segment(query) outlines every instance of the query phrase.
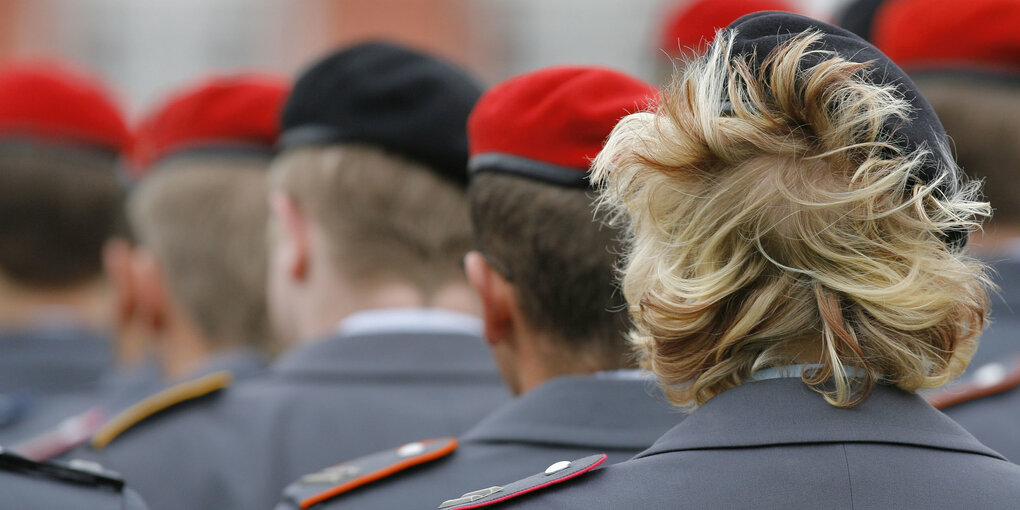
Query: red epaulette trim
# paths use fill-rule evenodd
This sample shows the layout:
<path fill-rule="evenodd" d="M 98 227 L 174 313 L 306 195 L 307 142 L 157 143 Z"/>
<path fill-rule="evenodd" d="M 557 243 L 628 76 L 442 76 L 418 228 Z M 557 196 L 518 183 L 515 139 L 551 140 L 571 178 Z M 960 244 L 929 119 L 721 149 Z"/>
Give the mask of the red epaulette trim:
<path fill-rule="evenodd" d="M 937 409 L 945 409 L 966 402 L 1002 393 L 1020 386 L 1020 362 L 1015 367 L 996 382 L 991 384 L 975 381 L 935 393 L 926 397 L 927 401 Z"/>
<path fill-rule="evenodd" d="M 593 470 L 603 464 L 607 459 L 607 454 L 598 454 L 570 462 L 560 462 L 552 465 L 546 471 L 512 483 L 504 487 L 493 487 L 465 494 L 459 498 L 442 503 L 439 508 L 443 510 L 468 510 L 486 507 L 531 493 L 576 478 Z M 568 467 L 556 467 L 563 463 Z"/>
<path fill-rule="evenodd" d="M 387 461 L 390 456 L 398 460 L 394 462 L 388 462 L 381 467 L 367 472 L 300 501 L 300 508 L 303 510 L 357 488 L 387 477 L 415 466 L 430 462 L 444 457 L 455 451 L 458 446 L 458 442 L 455 438 L 447 437 L 406 444 L 397 449 L 366 457 L 342 464 L 327 469 L 335 469 L 350 466 L 367 466 L 379 461 Z M 413 452 L 412 454 L 405 454 L 401 452 Z"/>

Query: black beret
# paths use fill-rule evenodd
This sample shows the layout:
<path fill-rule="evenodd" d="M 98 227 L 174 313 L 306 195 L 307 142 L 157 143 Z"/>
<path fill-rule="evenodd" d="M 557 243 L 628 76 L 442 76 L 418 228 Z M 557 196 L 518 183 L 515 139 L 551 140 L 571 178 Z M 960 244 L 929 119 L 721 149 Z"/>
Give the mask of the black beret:
<path fill-rule="evenodd" d="M 878 11 L 887 0 L 855 0 L 843 8 L 838 18 L 838 25 L 856 34 L 864 39 L 871 41 L 872 39 L 873 23 Z"/>
<path fill-rule="evenodd" d="M 933 108 L 905 72 L 873 45 L 850 31 L 804 16 L 787 12 L 769 11 L 750 14 L 735 20 L 727 29 L 736 31 L 732 49 L 734 55 L 753 55 L 752 65 L 760 66 L 771 51 L 784 42 L 805 31 L 814 31 L 822 35 L 821 43 L 814 48 L 831 51 L 852 62 L 869 63 L 872 71 L 867 77 L 873 83 L 894 86 L 911 105 L 913 110 L 908 121 L 895 117 L 887 120 L 884 128 L 887 133 L 892 134 L 894 143 L 908 154 L 924 146 L 932 150 L 933 156 L 919 168 L 916 178 L 922 183 L 930 183 L 939 176 L 940 166 L 955 167 L 951 161 L 939 161 L 944 155 L 938 149 L 948 147 L 947 135 Z M 948 232 L 946 242 L 956 248 L 965 244 L 967 232 Z M 961 175 L 940 184 L 941 191 L 948 196 L 958 191 Z M 811 54 L 804 59 L 803 66 L 810 67 L 828 58 L 824 55 Z"/>
<path fill-rule="evenodd" d="M 283 149 L 305 145 L 357 142 L 379 147 L 425 165 L 444 177 L 461 185 L 466 184 L 467 145 L 466 120 L 482 91 L 477 82 L 457 67 L 429 56 L 385 42 L 367 42 L 341 50 L 321 59 L 300 75 L 287 101 L 282 115 L 280 144 Z"/>

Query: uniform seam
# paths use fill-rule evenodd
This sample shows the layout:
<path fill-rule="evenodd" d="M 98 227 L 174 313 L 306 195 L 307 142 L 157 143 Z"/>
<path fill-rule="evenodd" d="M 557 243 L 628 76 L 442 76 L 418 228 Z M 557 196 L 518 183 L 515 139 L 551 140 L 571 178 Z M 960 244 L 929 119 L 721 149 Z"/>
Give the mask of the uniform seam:
<path fill-rule="evenodd" d="M 847 472 L 848 488 L 849 491 L 850 505 L 851 510 L 855 509 L 854 508 L 853 485 L 846 444 L 843 444 L 842 447 L 843 447 L 844 459 Z"/>

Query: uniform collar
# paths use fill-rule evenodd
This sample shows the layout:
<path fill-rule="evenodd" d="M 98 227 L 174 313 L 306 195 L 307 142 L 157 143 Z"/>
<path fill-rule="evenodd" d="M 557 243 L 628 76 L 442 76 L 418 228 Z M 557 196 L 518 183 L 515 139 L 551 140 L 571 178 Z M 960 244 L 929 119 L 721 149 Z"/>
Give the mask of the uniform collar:
<path fill-rule="evenodd" d="M 343 319 L 337 326 L 337 333 L 341 336 L 359 336 L 400 333 L 452 333 L 464 335 L 482 336 L 482 324 L 479 318 L 471 315 L 438 308 L 405 308 L 386 308 L 366 310 L 355 313 Z"/>
<path fill-rule="evenodd" d="M 488 381 L 499 379 L 489 351 L 480 336 L 451 333 L 442 334 L 429 332 L 415 333 L 404 333 L 333 336 L 293 348 L 271 367 L 272 374 L 283 377 L 320 377 L 336 379 L 349 378 L 358 382 L 374 378 L 391 382 L 409 378 L 427 378 L 438 382 L 449 375 L 460 380 L 472 378 Z"/>
<path fill-rule="evenodd" d="M 229 371 L 235 380 L 248 378 L 263 372 L 266 367 L 266 357 L 253 348 L 236 348 L 217 353 L 202 363 L 192 374 L 188 375 L 186 379 L 195 379 L 220 371 Z"/>
<path fill-rule="evenodd" d="M 621 379 L 592 376 L 562 376 L 547 382 L 499 408 L 462 436 L 463 442 L 512 442 L 584 447 L 601 450 L 646 448 L 684 416 L 670 406 L 651 379 Z"/>
<path fill-rule="evenodd" d="M 56 392 L 75 391 L 98 384 L 102 378 L 114 368 L 111 342 L 104 334 L 73 325 L 65 325 L 28 330 L 0 332 L 0 388 L 0 392 L 9 392 L 29 389 Z"/>
<path fill-rule="evenodd" d="M 887 386 L 877 385 L 869 398 L 857 408 L 839 409 L 832 406 L 798 379 L 780 378 L 745 383 L 717 395 L 696 410 L 684 421 L 669 431 L 650 448 L 637 456 L 644 457 L 668 452 L 703 449 L 848 442 L 889 443 L 967 452 L 1002 458 L 998 454 L 981 444 L 960 426 L 928 404 L 918 395 Z"/>

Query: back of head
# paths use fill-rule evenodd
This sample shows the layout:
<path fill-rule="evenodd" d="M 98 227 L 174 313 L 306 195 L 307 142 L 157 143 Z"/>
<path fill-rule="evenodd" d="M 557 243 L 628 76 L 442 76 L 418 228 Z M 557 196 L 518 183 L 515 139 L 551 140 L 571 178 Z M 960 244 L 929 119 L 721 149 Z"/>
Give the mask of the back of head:
<path fill-rule="evenodd" d="M 513 285 L 523 313 L 530 325 L 556 343 L 555 350 L 576 362 L 586 360 L 593 370 L 618 368 L 631 362 L 624 334 L 628 326 L 625 305 L 614 278 L 620 231 L 604 224 L 602 215 L 595 210 L 588 178 L 588 167 L 615 123 L 627 113 L 643 109 L 656 92 L 649 84 L 608 69 L 581 67 L 555 67 L 520 75 L 493 88 L 482 97 L 469 119 L 471 185 L 468 192 L 477 247 Z"/>
<path fill-rule="evenodd" d="M 1020 131 L 1020 78 L 979 78 L 933 74 L 916 76 L 915 80 L 938 113 L 952 139 L 958 163 L 972 176 L 986 181 L 985 196 L 995 209 L 990 226 L 1020 228 L 1020 195 L 1017 191 L 1015 181 L 1020 170 L 1020 146 L 1017 142 L 1017 136 Z"/>
<path fill-rule="evenodd" d="M 128 218 L 142 248 L 151 252 L 159 262 L 171 294 L 214 347 L 264 344 L 269 338 L 265 298 L 266 282 L 265 232 L 268 213 L 266 203 L 266 174 L 278 130 L 278 117 L 287 89 L 283 79 L 260 75 L 237 75 L 211 78 L 181 89 L 144 119 L 133 159 L 144 176 L 131 194 L 128 205 Z"/>
<path fill-rule="evenodd" d="M 102 86 L 93 79 L 55 64 L 43 63 L 23 63 L 0 69 L 0 276 L 23 287 L 59 289 L 93 281 L 102 274 L 102 245 L 119 227 L 122 190 L 117 171 L 118 154 L 129 147 L 130 138 L 121 114 Z"/>
<path fill-rule="evenodd" d="M 291 196 L 323 228 L 333 265 L 356 286 L 368 287 L 391 280 L 414 286 L 428 299 L 450 281 L 462 281 L 459 259 L 470 247 L 470 230 L 464 192 L 467 146 L 465 127 L 467 116 L 481 92 L 477 84 L 463 71 L 435 58 L 387 43 L 371 42 L 349 47 L 321 59 L 300 75 L 284 109 L 281 142 L 285 151 L 273 164 L 270 186 Z"/>
<path fill-rule="evenodd" d="M 1012 228 L 1020 227 L 1020 196 L 1011 184 L 1020 165 L 1020 146 L 1015 142 L 1020 129 L 1020 29 L 1020 3 L 1009 0 L 974 0 L 965 2 L 899 0 L 881 10 L 876 22 L 876 45 L 908 72 L 937 112 L 949 135 L 959 163 L 971 176 L 987 180 L 984 192 L 995 210 L 990 226 Z"/>
<path fill-rule="evenodd" d="M 784 13 L 761 13 L 742 18 L 718 36 L 709 54 L 689 64 L 676 76 L 657 111 L 632 115 L 618 125 L 595 165 L 606 199 L 618 206 L 634 235 L 623 286 L 638 328 L 634 337 L 649 366 L 679 403 L 701 403 L 748 378 L 759 369 L 796 363 L 818 363 L 803 379 L 835 406 L 851 406 L 864 400 L 875 383 L 893 384 L 908 390 L 937 386 L 963 371 L 983 326 L 987 303 L 983 266 L 961 254 L 960 248 L 989 205 L 975 201 L 976 185 L 966 183 L 949 155 L 939 120 L 902 71 L 868 43 L 846 31 L 808 18 Z"/>

